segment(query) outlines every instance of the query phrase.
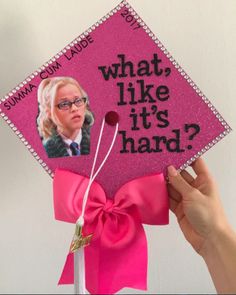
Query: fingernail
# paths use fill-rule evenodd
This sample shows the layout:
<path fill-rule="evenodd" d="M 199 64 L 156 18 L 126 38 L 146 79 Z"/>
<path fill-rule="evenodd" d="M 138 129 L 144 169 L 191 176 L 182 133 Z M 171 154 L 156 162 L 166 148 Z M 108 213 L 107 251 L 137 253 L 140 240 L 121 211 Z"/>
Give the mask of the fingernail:
<path fill-rule="evenodd" d="M 177 176 L 177 171 L 174 166 L 173 167 L 172 165 L 168 167 L 168 175 L 173 177 Z"/>

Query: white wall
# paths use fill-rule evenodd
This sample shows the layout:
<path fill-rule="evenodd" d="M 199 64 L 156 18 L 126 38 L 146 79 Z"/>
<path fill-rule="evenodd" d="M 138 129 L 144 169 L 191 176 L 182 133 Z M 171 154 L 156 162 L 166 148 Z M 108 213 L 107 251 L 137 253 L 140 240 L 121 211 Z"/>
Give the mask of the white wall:
<path fill-rule="evenodd" d="M 57 286 L 57 282 L 68 248 L 68 244 L 74 229 L 74 225 L 54 221 L 52 201 L 52 181 L 6 124 L 1 119 L 0 124 L 0 250 L 0 293 L 73 293 L 73 286 Z M 235 97 L 236 89 L 235 73 L 236 65 L 236 0 L 129 0 L 132 5 L 200 88 L 213 103 L 233 129 L 236 129 L 236 101 Z M 0 0 L 0 97 L 4 95 L 81 33 L 120 2 L 116 0 L 66 0 Z M 171 215 L 170 226 L 161 227 L 146 227 L 149 245 L 149 288 L 147 293 L 214 293 L 215 291 L 203 260 L 194 252 L 184 239 L 172 214 Z M 234 131 L 207 153 L 204 157 L 219 185 L 223 204 L 231 224 L 236 230 L 236 213 L 235 174 L 236 160 L 235 153 L 236 137 Z M 123 293 L 139 293 L 136 291 L 125 289 Z"/>

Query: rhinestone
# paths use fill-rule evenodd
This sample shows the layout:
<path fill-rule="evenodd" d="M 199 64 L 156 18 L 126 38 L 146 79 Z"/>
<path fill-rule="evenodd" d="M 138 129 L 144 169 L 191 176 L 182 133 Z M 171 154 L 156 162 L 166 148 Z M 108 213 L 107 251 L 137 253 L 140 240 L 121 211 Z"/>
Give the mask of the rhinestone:
<path fill-rule="evenodd" d="M 57 54 L 59 54 L 59 56 L 63 55 L 63 52 L 61 51 Z"/>
<path fill-rule="evenodd" d="M 24 86 L 26 84 L 28 83 L 25 81 L 23 81 Z"/>
<path fill-rule="evenodd" d="M 179 170 L 180 168 L 180 170 L 184 170 L 184 166 L 180 166 Z"/>
<path fill-rule="evenodd" d="M 228 131 L 224 131 L 223 134 L 226 135 L 228 134 Z"/>
<path fill-rule="evenodd" d="M 198 155 L 201 156 L 202 154 L 201 150 L 200 152 L 199 150 Z"/>
<path fill-rule="evenodd" d="M 32 149 L 31 147 L 30 152 L 33 153 L 34 151 L 33 147 Z"/>
<path fill-rule="evenodd" d="M 25 139 L 24 143 L 27 147 L 28 143 Z"/>
<path fill-rule="evenodd" d="M 185 71 L 184 73 L 183 68 L 181 74 L 183 76 L 185 75 Z"/>
<path fill-rule="evenodd" d="M 226 125 L 226 122 L 224 121 L 223 120 L 221 124 L 224 126 Z"/>
<path fill-rule="evenodd" d="M 9 120 L 5 121 L 9 124 L 11 123 L 11 120 Z"/>
<path fill-rule="evenodd" d="M 143 28 L 146 30 L 147 28 L 147 26 L 145 24 Z"/>
<path fill-rule="evenodd" d="M 14 89 L 11 91 L 14 93 L 18 92 Z"/>
<path fill-rule="evenodd" d="M 154 34 L 152 37 L 152 40 L 156 41 L 154 40 L 156 40 L 156 36 Z"/>
<path fill-rule="evenodd" d="M 35 152 L 33 152 L 33 156 L 36 157 L 37 155 L 37 153 Z"/>
<path fill-rule="evenodd" d="M 206 147 L 202 149 L 202 153 L 205 153 L 206 151 L 207 148 L 208 150 L 208 146 L 206 146 Z"/>
<path fill-rule="evenodd" d="M 1 113 L 1 116 L 4 117 L 4 113 Z"/>
<path fill-rule="evenodd" d="M 45 167 L 46 167 L 46 163 L 42 163 L 42 166 Z"/>
<path fill-rule="evenodd" d="M 33 73 L 30 77 L 32 80 L 34 77 Z M 18 87 L 18 89 L 19 89 L 19 88 Z"/>
<path fill-rule="evenodd" d="M 192 86 L 196 85 L 192 82 L 189 84 Z"/>
<path fill-rule="evenodd" d="M 223 138 L 224 136 L 224 134 L 220 134 L 220 137 Z"/>
<path fill-rule="evenodd" d="M 38 159 L 39 161 L 40 157 L 38 155 L 35 157 L 37 161 Z"/>
<path fill-rule="evenodd" d="M 139 24 L 142 26 L 146 25 L 145 24 L 143 21 Z"/>
<path fill-rule="evenodd" d="M 13 93 L 11 92 L 10 91 L 9 96 L 13 96 Z"/>
<path fill-rule="evenodd" d="M 48 166 L 45 166 L 45 169 L 46 171 L 49 170 Z"/>
<path fill-rule="evenodd" d="M 42 159 L 38 159 L 40 160 L 38 161 L 40 164 L 44 162 L 43 161 Z"/>
<path fill-rule="evenodd" d="M 31 78 L 29 78 L 25 79 L 29 82 L 31 81 Z"/>
<path fill-rule="evenodd" d="M 12 129 L 14 126 L 14 124 L 12 123 L 9 125 Z"/>
<path fill-rule="evenodd" d="M 211 109 L 213 112 L 215 110 L 214 106 L 212 106 Z"/>
<path fill-rule="evenodd" d="M 3 103 L 6 99 L 5 98 L 1 98 L 1 100 Z"/>
<path fill-rule="evenodd" d="M 6 116 L 3 117 L 4 120 L 8 120 L 8 117 Z"/>
<path fill-rule="evenodd" d="M 66 53 L 66 49 L 63 49 L 62 52 L 65 53 Z"/>
<path fill-rule="evenodd" d="M 29 150 L 31 147 L 31 145 L 28 144 L 27 147 Z"/>
<path fill-rule="evenodd" d="M 15 133 L 17 134 L 15 135 L 19 135 L 20 133 L 21 132 L 17 130 Z"/>
<path fill-rule="evenodd" d="M 38 74 L 38 72 L 36 70 L 34 73 L 34 76 L 37 76 Z"/>
<path fill-rule="evenodd" d="M 141 23 L 142 21 L 139 17 L 137 20 L 138 23 Z M 135 18 L 136 18 L 136 17 L 135 16 Z"/>

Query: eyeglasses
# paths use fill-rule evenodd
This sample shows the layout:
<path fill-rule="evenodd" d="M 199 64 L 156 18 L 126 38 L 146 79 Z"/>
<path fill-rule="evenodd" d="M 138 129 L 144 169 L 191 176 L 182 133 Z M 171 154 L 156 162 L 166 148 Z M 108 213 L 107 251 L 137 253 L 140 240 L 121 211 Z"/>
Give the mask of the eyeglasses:
<path fill-rule="evenodd" d="M 60 110 L 67 110 L 71 109 L 72 105 L 74 104 L 77 106 L 75 107 L 80 107 L 84 105 L 87 101 L 87 98 L 85 97 L 81 97 L 83 98 L 75 98 L 75 100 L 74 101 L 70 101 L 66 100 L 56 105 Z"/>

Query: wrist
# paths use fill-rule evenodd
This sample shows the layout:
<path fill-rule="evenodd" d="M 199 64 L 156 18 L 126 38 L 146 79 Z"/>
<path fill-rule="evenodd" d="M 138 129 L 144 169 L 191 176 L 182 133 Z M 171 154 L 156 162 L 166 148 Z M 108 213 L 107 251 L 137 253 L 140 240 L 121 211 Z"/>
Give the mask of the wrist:
<path fill-rule="evenodd" d="M 205 240 L 205 241 L 199 254 L 203 257 L 204 261 L 208 259 L 213 255 L 218 252 L 220 253 L 224 246 L 229 240 L 236 239 L 236 237 L 235 233 L 232 228 L 227 222 L 226 224 L 222 225 L 222 224 L 217 226 L 216 228 L 211 231 Z"/>

